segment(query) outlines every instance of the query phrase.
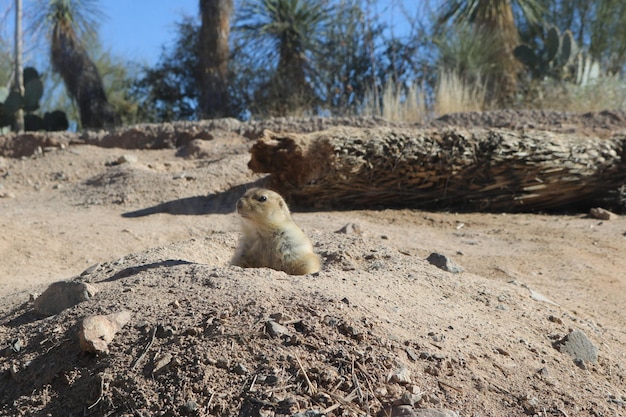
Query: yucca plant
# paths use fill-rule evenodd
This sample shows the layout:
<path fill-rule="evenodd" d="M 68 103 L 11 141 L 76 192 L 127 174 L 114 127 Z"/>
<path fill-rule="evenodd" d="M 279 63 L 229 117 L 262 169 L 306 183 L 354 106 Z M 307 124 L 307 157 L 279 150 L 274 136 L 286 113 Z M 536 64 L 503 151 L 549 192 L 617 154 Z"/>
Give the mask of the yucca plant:
<path fill-rule="evenodd" d="M 62 77 L 68 93 L 77 103 L 80 115 L 80 120 L 82 128 L 99 128 L 114 125 L 114 110 L 107 100 L 101 77 L 94 63 L 88 54 L 85 46 L 88 38 L 96 36 L 95 29 L 103 16 L 97 7 L 97 0 L 40 0 L 33 10 L 34 15 L 35 29 L 44 29 L 48 35 L 50 46 L 50 55 L 53 70 Z"/>
<path fill-rule="evenodd" d="M 507 102 L 514 94 L 516 90 L 516 75 L 522 69 L 521 64 L 514 58 L 513 51 L 520 42 L 518 31 L 514 17 L 513 4 L 514 2 L 528 22 L 534 24 L 539 21 L 543 8 L 541 0 L 451 0 L 444 2 L 438 25 L 442 27 L 449 23 L 457 25 L 471 24 L 477 33 L 489 35 L 497 41 L 494 51 L 498 54 L 499 73 L 491 79 L 491 90 L 495 100 L 503 103 Z"/>
<path fill-rule="evenodd" d="M 269 80 L 256 91 L 255 97 L 270 115 L 285 115 L 296 109 L 312 106 L 317 100 L 314 90 L 309 81 L 313 73 L 310 55 L 320 47 L 322 41 L 320 35 L 329 12 L 323 0 L 247 0 L 241 7 L 235 27 L 247 40 L 251 49 L 258 51 L 257 61 L 276 68 Z"/>

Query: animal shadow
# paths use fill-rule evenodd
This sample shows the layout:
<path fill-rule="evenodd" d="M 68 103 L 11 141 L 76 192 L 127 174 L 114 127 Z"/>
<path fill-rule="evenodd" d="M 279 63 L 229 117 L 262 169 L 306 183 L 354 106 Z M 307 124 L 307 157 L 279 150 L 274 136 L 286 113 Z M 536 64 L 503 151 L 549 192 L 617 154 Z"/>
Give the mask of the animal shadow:
<path fill-rule="evenodd" d="M 246 190 L 253 187 L 259 186 L 259 181 L 245 184 L 236 186 L 224 192 L 202 196 L 197 196 L 179 199 L 161 203 L 157 205 L 134 211 L 123 213 L 121 217 L 130 218 L 142 217 L 159 213 L 166 213 L 176 215 L 195 215 L 218 214 L 227 214 L 235 212 L 235 205 L 237 201 Z"/>

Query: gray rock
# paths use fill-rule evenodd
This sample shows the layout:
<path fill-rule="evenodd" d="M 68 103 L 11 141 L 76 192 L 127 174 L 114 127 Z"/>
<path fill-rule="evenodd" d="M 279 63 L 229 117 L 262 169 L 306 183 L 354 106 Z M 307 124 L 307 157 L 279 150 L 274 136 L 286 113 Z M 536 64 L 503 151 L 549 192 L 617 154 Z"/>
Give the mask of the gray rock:
<path fill-rule="evenodd" d="M 18 338 L 15 338 L 9 342 L 9 345 L 0 352 L 2 356 L 6 356 L 7 357 L 15 353 L 19 353 L 20 351 L 24 346 L 24 344 L 22 340 Z"/>
<path fill-rule="evenodd" d="M 108 354 L 108 345 L 114 338 L 117 332 L 131 320 L 132 314 L 128 310 L 123 310 L 119 312 L 106 315 L 93 315 L 84 318 L 79 329 L 78 336 L 80 343 L 81 349 L 86 352 L 91 352 L 97 354 Z"/>
<path fill-rule="evenodd" d="M 85 277 L 84 276 L 93 274 L 101 268 L 101 264 L 97 263 L 84 270 L 80 275 L 81 277 Z"/>
<path fill-rule="evenodd" d="M 153 371 L 151 371 L 155 374 L 165 369 L 172 361 L 174 359 L 172 354 L 168 352 L 165 352 L 155 357 L 153 364 Z"/>
<path fill-rule="evenodd" d="M 233 368 L 233 372 L 237 374 L 238 375 L 245 375 L 249 373 L 248 369 L 243 364 L 239 363 Z"/>
<path fill-rule="evenodd" d="M 580 368 L 584 370 L 588 369 L 587 368 L 585 361 L 579 358 L 575 358 L 574 360 L 574 364 Z"/>
<path fill-rule="evenodd" d="M 555 346 L 560 352 L 570 354 L 578 364 L 581 360 L 587 362 L 596 363 L 598 358 L 598 349 L 588 338 L 582 330 L 574 330 L 562 339 L 556 342 Z"/>
<path fill-rule="evenodd" d="M 414 362 L 418 360 L 419 358 L 418 354 L 417 354 L 412 348 L 408 347 L 404 349 L 409 359 Z"/>
<path fill-rule="evenodd" d="M 84 301 L 87 301 L 93 297 L 97 291 L 95 287 L 86 283 L 74 281 L 59 281 L 51 284 L 34 302 L 34 308 L 37 313 L 45 316 L 49 316 L 57 314 L 66 309 Z"/>
<path fill-rule="evenodd" d="M 419 409 L 415 410 L 415 416 L 418 417 L 459 417 L 458 413 L 454 411 L 445 409 L 434 409 L 428 408 L 430 409 Z"/>
<path fill-rule="evenodd" d="M 599 208 L 591 208 L 589 213 L 589 217 L 602 220 L 613 220 L 617 218 L 617 214 L 614 213 L 608 210 L 601 208 L 597 207 Z"/>
<path fill-rule="evenodd" d="M 179 148 L 176 155 L 187 159 L 204 159 L 209 157 L 215 153 L 215 151 L 211 143 L 205 140 L 199 139 L 195 139 L 187 144 Z"/>
<path fill-rule="evenodd" d="M 529 397 L 522 399 L 522 400 L 521 404 L 527 414 L 532 415 L 536 415 L 539 411 L 540 410 L 539 406 L 539 402 L 537 398 L 533 397 Z"/>
<path fill-rule="evenodd" d="M 360 235 L 364 234 L 361 228 L 358 224 L 354 223 L 348 223 L 345 225 L 340 229 L 335 232 L 335 233 L 356 235 Z"/>
<path fill-rule="evenodd" d="M 415 394 L 408 391 L 405 391 L 400 398 L 394 400 L 393 405 L 395 406 L 406 405 L 413 406 L 421 401 L 422 397 L 420 394 Z"/>
<path fill-rule="evenodd" d="M 304 412 L 305 413 L 299 412 L 297 413 L 292 415 L 291 417 L 322 417 L 326 415 L 322 412 L 317 410 L 308 410 Z"/>
<path fill-rule="evenodd" d="M 390 381 L 401 384 L 407 384 L 411 383 L 411 372 L 409 368 L 401 364 L 397 369 L 396 368 L 390 377 Z"/>
<path fill-rule="evenodd" d="M 132 164 L 137 162 L 138 160 L 137 156 L 133 154 L 124 154 L 117 159 L 117 164 L 122 164 L 127 163 Z"/>
<path fill-rule="evenodd" d="M 198 409 L 198 405 L 196 401 L 190 400 L 185 403 L 184 408 L 186 412 L 190 413 L 194 412 Z"/>
<path fill-rule="evenodd" d="M 411 406 L 407 405 L 400 405 L 396 406 L 382 410 L 384 411 L 378 415 L 380 416 L 403 417 L 460 417 L 458 413 L 454 411 L 445 409 L 423 408 L 425 409 L 415 409 Z"/>
<path fill-rule="evenodd" d="M 268 320 L 265 324 L 266 330 L 269 335 L 273 337 L 278 337 L 283 335 L 288 336 L 290 336 L 290 333 L 288 329 L 284 326 L 280 324 L 273 320 Z"/>
<path fill-rule="evenodd" d="M 391 417 L 416 417 L 417 415 L 415 411 L 412 406 L 408 405 L 398 405 L 400 406 L 396 406 L 392 407 L 391 413 Z"/>
<path fill-rule="evenodd" d="M 437 253 L 432 253 L 428 256 L 427 261 L 433 265 L 445 271 L 453 273 L 460 273 L 464 271 L 464 268 L 454 263 L 451 259 L 444 255 Z"/>
<path fill-rule="evenodd" d="M 559 306 L 559 304 L 547 298 L 547 297 L 540 293 L 530 288 L 525 285 L 522 285 L 529 290 L 530 294 L 530 298 L 534 300 L 534 301 L 545 302 L 554 305 Z"/>
<path fill-rule="evenodd" d="M 170 326 L 165 326 L 161 324 L 157 324 L 157 329 L 155 335 L 156 337 L 161 339 L 170 337 L 174 335 L 174 328 Z"/>

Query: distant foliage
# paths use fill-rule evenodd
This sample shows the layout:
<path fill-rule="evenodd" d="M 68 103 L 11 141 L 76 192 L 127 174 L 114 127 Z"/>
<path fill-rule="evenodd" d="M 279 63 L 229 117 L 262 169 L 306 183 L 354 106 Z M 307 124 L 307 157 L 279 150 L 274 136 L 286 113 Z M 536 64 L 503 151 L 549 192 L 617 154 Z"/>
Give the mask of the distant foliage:
<path fill-rule="evenodd" d="M 275 12 L 265 11 L 263 15 L 254 14 L 264 7 L 270 7 L 269 2 L 253 1 L 234 15 L 228 78 L 229 106 L 232 113 L 241 118 L 306 114 L 325 114 L 342 115 L 357 114 L 362 108 L 368 94 L 375 90 L 378 106 L 382 105 L 383 89 L 388 82 L 412 85 L 418 72 L 430 73 L 416 52 L 427 41 L 385 39 L 383 25 L 374 20 L 369 21 L 360 1 L 350 0 L 339 2 L 333 6 L 333 12 L 320 16 L 320 11 L 328 11 L 326 2 L 302 4 L 285 0 L 275 3 L 284 8 Z M 133 88 L 133 98 L 139 101 L 138 118 L 152 121 L 193 120 L 199 118 L 199 51 L 198 44 L 199 24 L 197 20 L 188 17 L 178 24 L 176 38 L 172 46 L 163 48 L 159 61 L 153 68 L 144 68 Z M 283 18 L 291 12 L 296 13 L 302 22 L 296 20 L 291 27 L 271 20 Z"/>
<path fill-rule="evenodd" d="M 360 106 L 370 99 L 369 94 L 376 90 L 376 94 L 372 94 L 370 105 L 374 101 L 380 106 L 379 100 L 385 81 L 378 78 L 381 70 L 384 66 L 381 61 L 383 57 L 376 52 L 382 49 L 381 41 L 384 28 L 379 22 L 369 20 L 360 1 L 356 0 L 348 0 L 337 5 L 327 27 L 326 35 L 321 43 L 317 60 L 318 65 L 317 78 L 319 91 L 324 107 L 330 110 L 335 115 L 353 114 L 359 111 Z"/>
<path fill-rule="evenodd" d="M 572 1 L 568 0 L 545 0 L 546 5 L 542 20 L 563 30 L 569 29 L 573 33 L 574 39 L 581 49 L 587 50 L 593 59 L 600 62 L 606 73 L 615 74 L 623 74 L 626 63 L 626 2 L 619 0 Z M 523 42 L 531 41 L 538 35 L 532 28 L 522 31 Z"/>
<path fill-rule="evenodd" d="M 522 65 L 513 57 L 512 51 L 520 42 L 514 6 L 521 10 L 521 15 L 526 21 L 535 22 L 538 18 L 541 8 L 540 0 L 451 0 L 443 3 L 437 25 L 438 32 L 450 26 L 470 25 L 471 29 L 477 34 L 490 36 L 494 52 L 498 57 L 498 65 L 493 70 L 487 84 L 488 98 L 500 106 L 510 105 L 514 99 L 517 88 L 517 75 Z"/>
<path fill-rule="evenodd" d="M 434 14 L 412 19 L 410 35 L 399 37 L 369 7 L 378 0 L 242 0 L 235 3 L 231 24 L 228 72 L 228 112 L 241 118 L 311 114 L 334 115 L 370 114 L 398 120 L 420 120 L 453 111 L 566 104 L 572 109 L 576 100 L 589 103 L 593 87 L 621 89 L 626 52 L 626 7 L 616 0 L 598 0 L 594 2 L 551 0 L 544 2 L 533 0 L 498 1 L 462 0 L 443 2 Z M 143 69 L 132 87 L 130 114 L 136 109 L 136 120 L 161 121 L 200 119 L 200 76 L 199 19 L 187 17 L 178 24 L 174 44 L 164 47 L 157 65 Z M 597 75 L 612 74 L 611 82 L 595 81 Z M 620 100 L 612 99 L 605 105 L 619 105 Z M 608 91 L 598 97 L 615 97 Z M 601 30 L 602 25 L 612 30 Z"/>
<path fill-rule="evenodd" d="M 178 120 L 195 120 L 199 118 L 198 106 L 199 92 L 197 81 L 199 68 L 199 51 L 198 38 L 199 24 L 196 19 L 187 16 L 177 24 L 176 37 L 171 47 L 163 47 L 159 61 L 153 68 L 145 67 L 141 75 L 132 87 L 132 96 L 139 102 L 138 119 L 156 122 L 164 122 Z"/>
<path fill-rule="evenodd" d="M 0 87 L 2 86 L 6 87 L 10 84 L 11 76 L 13 70 L 12 66 L 13 60 L 10 52 L 11 48 L 6 44 L 2 38 L 0 38 Z"/>

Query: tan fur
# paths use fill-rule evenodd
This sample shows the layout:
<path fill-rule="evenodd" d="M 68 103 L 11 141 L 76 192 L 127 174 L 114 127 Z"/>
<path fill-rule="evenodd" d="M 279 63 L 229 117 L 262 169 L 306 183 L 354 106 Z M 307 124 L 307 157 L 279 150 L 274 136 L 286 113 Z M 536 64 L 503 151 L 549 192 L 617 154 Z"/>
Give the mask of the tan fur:
<path fill-rule="evenodd" d="M 287 205 L 281 196 L 275 192 L 261 188 L 254 188 L 247 191 L 237 202 L 237 211 L 242 219 L 242 234 L 237 251 L 231 263 L 235 265 L 247 268 L 267 267 L 294 275 L 301 275 L 319 272 L 321 263 L 319 257 L 314 253 L 312 244 L 303 232 L 292 219 Z"/>

